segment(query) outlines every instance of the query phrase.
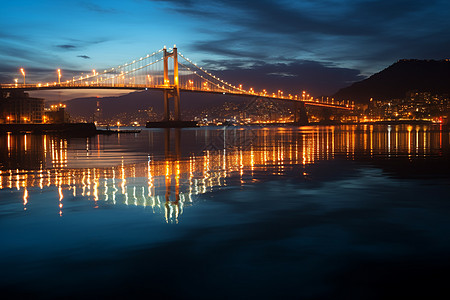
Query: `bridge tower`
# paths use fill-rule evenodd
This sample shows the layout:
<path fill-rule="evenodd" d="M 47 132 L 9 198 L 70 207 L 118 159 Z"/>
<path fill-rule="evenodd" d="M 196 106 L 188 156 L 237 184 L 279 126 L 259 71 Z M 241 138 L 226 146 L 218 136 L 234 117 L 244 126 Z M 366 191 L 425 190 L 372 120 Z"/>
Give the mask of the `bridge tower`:
<path fill-rule="evenodd" d="M 294 102 L 294 123 L 301 125 L 307 125 L 308 123 L 308 119 L 305 103 L 300 101 L 296 101 L 298 102 Z"/>
<path fill-rule="evenodd" d="M 166 122 L 170 121 L 170 110 L 169 101 L 172 97 L 174 101 L 174 121 L 181 121 L 181 115 L 179 83 L 178 66 L 178 59 L 177 48 L 175 45 L 171 53 L 164 46 L 164 86 L 168 86 L 164 90 L 164 117 L 163 121 Z M 172 85 L 169 77 L 168 62 L 170 57 L 172 57 L 174 65 L 173 76 L 173 85 Z"/>

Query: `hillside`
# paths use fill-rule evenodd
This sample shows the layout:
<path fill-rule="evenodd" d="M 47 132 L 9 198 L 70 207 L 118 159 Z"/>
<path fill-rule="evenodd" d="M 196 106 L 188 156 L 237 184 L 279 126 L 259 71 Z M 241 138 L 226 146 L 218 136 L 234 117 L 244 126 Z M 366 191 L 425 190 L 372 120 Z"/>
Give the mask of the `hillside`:
<path fill-rule="evenodd" d="M 97 102 L 98 101 L 101 109 L 103 118 L 111 118 L 115 117 L 119 114 L 124 113 L 132 114 L 139 110 L 145 110 L 150 108 L 156 113 L 162 114 L 163 110 L 163 93 L 155 91 L 139 91 L 116 97 L 107 97 L 99 98 L 93 97 L 72 99 L 66 102 L 68 112 L 74 117 L 82 117 L 87 119 L 91 119 L 96 110 Z M 215 107 L 219 107 L 226 102 L 231 102 L 240 103 L 249 99 L 240 97 L 196 93 L 183 93 L 181 97 L 181 106 L 184 113 L 199 111 L 206 108 Z"/>
<path fill-rule="evenodd" d="M 348 87 L 339 90 L 333 97 L 340 100 L 352 100 L 358 103 L 367 103 L 372 98 L 379 100 L 386 100 L 398 98 L 404 98 L 408 91 L 429 92 L 439 94 L 450 94 L 450 60 L 400 60 L 382 71 L 373 75 L 366 79 L 355 83 Z"/>

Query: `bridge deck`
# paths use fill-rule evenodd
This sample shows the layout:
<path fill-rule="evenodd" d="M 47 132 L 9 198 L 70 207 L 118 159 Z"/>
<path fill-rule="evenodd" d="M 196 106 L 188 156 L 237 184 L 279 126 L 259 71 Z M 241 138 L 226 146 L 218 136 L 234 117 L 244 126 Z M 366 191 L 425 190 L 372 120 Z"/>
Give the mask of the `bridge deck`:
<path fill-rule="evenodd" d="M 82 85 L 60 84 L 49 85 L 33 84 L 0 84 L 0 89 L 7 90 L 35 91 L 38 90 L 60 90 L 101 89 L 108 90 L 112 89 L 117 90 L 129 90 L 133 91 L 138 90 L 155 90 L 157 91 L 172 90 L 176 87 L 172 85 L 161 85 L 157 86 L 133 84 L 129 85 L 124 84 L 110 85 Z M 190 88 L 179 88 L 180 92 L 204 93 L 229 95 L 252 98 L 256 97 L 276 100 L 278 101 L 297 102 L 301 102 L 309 106 L 313 106 L 349 110 L 353 110 L 353 106 L 349 104 L 344 105 L 324 102 L 318 100 L 300 99 L 296 99 L 292 97 L 284 97 L 272 96 L 268 94 L 258 93 L 251 93 L 213 90 L 209 90 Z"/>

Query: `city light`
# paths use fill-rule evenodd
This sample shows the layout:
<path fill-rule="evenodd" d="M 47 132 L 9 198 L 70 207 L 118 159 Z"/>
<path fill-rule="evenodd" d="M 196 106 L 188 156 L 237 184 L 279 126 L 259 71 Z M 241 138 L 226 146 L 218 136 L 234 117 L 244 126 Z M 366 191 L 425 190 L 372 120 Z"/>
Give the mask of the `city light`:
<path fill-rule="evenodd" d="M 25 83 L 25 74 L 26 76 L 24 68 L 20 68 L 20 71 L 23 76 L 24 81 L 23 83 L 25 86 L 26 81 Z"/>
<path fill-rule="evenodd" d="M 298 96 L 287 91 L 277 90 L 271 91 L 266 88 L 258 87 L 251 87 L 245 90 L 242 83 L 234 85 L 214 75 L 177 52 L 177 60 L 173 59 L 173 62 L 177 61 L 180 72 L 176 73 L 173 63 L 166 64 L 164 54 L 172 58 L 174 54 L 161 49 L 160 50 L 119 66 L 107 69 L 99 73 L 94 69 L 90 72 L 74 76 L 71 81 L 67 80 L 65 85 L 62 76 L 62 69 L 56 69 L 57 80 L 53 82 L 30 84 L 26 88 L 52 89 L 79 88 L 121 88 L 142 89 L 151 87 L 158 89 L 170 89 L 170 95 L 174 87 L 181 92 L 185 89 L 192 91 L 230 95 L 258 96 L 288 103 L 290 101 L 304 101 L 308 106 L 329 107 L 352 111 L 356 107 L 350 102 L 322 100 L 316 98 L 304 91 L 300 92 Z M 14 84 L 8 84 L 7 87 L 21 88 L 18 78 L 14 78 Z M 23 84 L 26 84 L 26 73 L 24 68 L 20 68 L 20 72 L 23 77 Z M 3 116 L 3 122 L 8 121 Z M 23 120 L 21 116 L 17 119 Z"/>

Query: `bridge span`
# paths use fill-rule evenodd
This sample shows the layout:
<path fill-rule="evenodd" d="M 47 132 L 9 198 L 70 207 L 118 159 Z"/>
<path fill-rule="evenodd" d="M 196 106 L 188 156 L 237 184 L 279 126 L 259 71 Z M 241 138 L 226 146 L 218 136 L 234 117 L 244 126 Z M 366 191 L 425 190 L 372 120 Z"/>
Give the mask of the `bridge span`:
<path fill-rule="evenodd" d="M 58 82 L 36 83 L 30 84 L 25 82 L 25 69 L 20 69 L 23 76 L 23 83 L 0 84 L 0 89 L 7 91 L 18 90 L 26 91 L 41 90 L 84 89 L 144 90 L 157 90 L 163 92 L 164 100 L 164 122 L 173 121 L 177 122 L 181 121 L 181 115 L 180 96 L 181 92 L 187 92 L 221 94 L 255 98 L 264 98 L 279 101 L 286 101 L 294 103 L 295 123 L 306 118 L 305 106 L 316 106 L 330 109 L 353 110 L 353 104 L 342 101 L 323 101 L 315 99 L 304 91 L 298 95 L 285 94 L 280 90 L 271 93 L 266 90 L 256 91 L 252 88 L 248 90 L 243 89 L 242 84 L 236 86 L 221 79 L 199 66 L 180 53 L 175 45 L 174 48 L 164 48 L 146 56 L 125 64 L 102 71 L 92 70 L 91 74 L 83 74 L 64 81 L 60 80 L 62 76 L 60 68 L 57 72 Z M 174 101 L 174 110 L 173 119 L 170 118 L 170 101 Z"/>

